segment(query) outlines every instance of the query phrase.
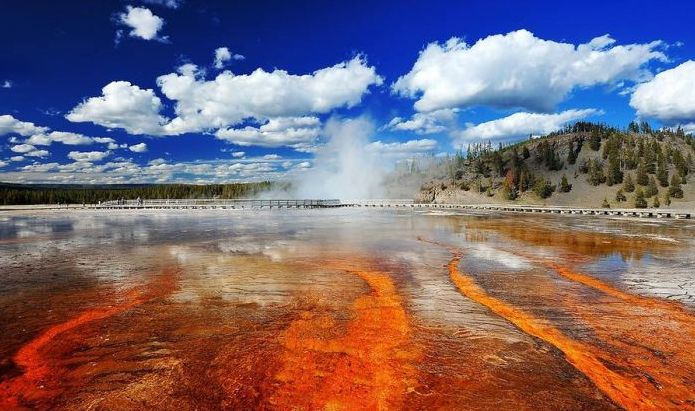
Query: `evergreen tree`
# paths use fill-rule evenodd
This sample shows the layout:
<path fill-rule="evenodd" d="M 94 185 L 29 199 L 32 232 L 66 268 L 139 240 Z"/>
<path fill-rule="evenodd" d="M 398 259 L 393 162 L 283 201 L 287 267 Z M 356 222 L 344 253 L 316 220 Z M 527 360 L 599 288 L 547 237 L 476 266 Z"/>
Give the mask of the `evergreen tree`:
<path fill-rule="evenodd" d="M 598 186 L 606 181 L 606 178 L 603 170 L 603 166 L 599 160 L 595 159 L 596 160 L 590 161 L 588 182 L 594 186 Z"/>
<path fill-rule="evenodd" d="M 651 176 L 647 187 L 645 191 L 645 196 L 648 198 L 654 196 L 658 194 L 658 189 L 657 184 L 655 178 Z"/>
<path fill-rule="evenodd" d="M 536 180 L 534 184 L 534 191 L 538 197 L 544 199 L 550 197 L 555 189 L 548 180 L 541 176 L 539 176 Z"/>
<path fill-rule="evenodd" d="M 589 142 L 589 146 L 593 151 L 597 151 L 600 149 L 601 143 L 601 137 L 598 133 L 597 131 L 593 131 L 590 137 Z"/>
<path fill-rule="evenodd" d="M 621 170 L 620 163 L 617 152 L 614 151 L 609 155 L 608 170 L 606 177 L 606 181 L 607 185 L 611 186 L 615 184 L 619 184 L 623 182 L 623 174 Z"/>
<path fill-rule="evenodd" d="M 649 179 L 644 161 L 641 161 L 639 164 L 636 172 L 636 176 L 637 184 L 644 186 L 645 186 L 649 183 Z"/>
<path fill-rule="evenodd" d="M 677 173 L 674 173 L 672 177 L 670 186 L 668 190 L 668 193 L 670 197 L 675 198 L 683 198 L 683 191 L 681 187 L 681 182 L 680 178 Z"/>
<path fill-rule="evenodd" d="M 657 157 L 657 178 L 659 183 L 662 187 L 666 187 L 669 185 L 668 178 L 669 176 L 665 160 L 662 154 Z"/>
<path fill-rule="evenodd" d="M 623 191 L 623 189 L 619 189 L 616 194 L 616 198 L 615 198 L 617 202 L 623 202 L 627 200 L 627 199 Z"/>
<path fill-rule="evenodd" d="M 563 173 L 560 184 L 558 188 L 558 192 L 562 192 L 565 193 L 571 191 L 572 187 L 572 185 L 568 183 L 567 177 Z"/>
<path fill-rule="evenodd" d="M 528 159 L 530 157 L 530 153 L 527 146 L 525 144 L 522 150 L 522 156 L 524 159 Z"/>
<path fill-rule="evenodd" d="M 671 204 L 671 199 L 668 190 L 664 193 L 664 203 L 666 206 L 670 206 Z"/>
<path fill-rule="evenodd" d="M 637 208 L 647 208 L 647 202 L 644 196 L 644 193 L 641 187 L 638 187 L 635 192 L 634 199 L 634 207 Z"/>
<path fill-rule="evenodd" d="M 625 178 L 623 183 L 623 187 L 624 191 L 630 193 L 634 191 L 635 190 L 635 186 L 630 173 L 628 173 Z"/>
<path fill-rule="evenodd" d="M 602 208 L 610 208 L 610 204 L 605 197 L 602 203 Z"/>
<path fill-rule="evenodd" d="M 567 161 L 569 165 L 575 164 L 577 157 L 577 156 L 574 150 L 574 143 L 571 139 L 568 143 L 568 152 Z"/>
<path fill-rule="evenodd" d="M 652 206 L 655 208 L 659 208 L 660 207 L 660 203 L 659 198 L 658 196 L 654 196 L 653 202 Z"/>

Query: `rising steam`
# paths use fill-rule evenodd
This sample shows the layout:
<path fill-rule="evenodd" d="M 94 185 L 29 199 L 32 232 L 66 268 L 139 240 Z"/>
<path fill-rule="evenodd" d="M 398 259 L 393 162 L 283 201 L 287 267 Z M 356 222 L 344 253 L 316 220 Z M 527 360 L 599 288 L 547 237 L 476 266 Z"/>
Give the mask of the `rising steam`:
<path fill-rule="evenodd" d="M 296 195 L 301 198 L 353 199 L 382 198 L 384 191 L 382 185 L 385 174 L 385 170 L 376 153 L 368 147 L 370 136 L 374 133 L 375 128 L 371 121 L 363 116 L 353 119 L 329 119 L 324 129 L 327 143 L 319 148 L 315 157 L 314 166 L 304 173 L 296 185 Z"/>

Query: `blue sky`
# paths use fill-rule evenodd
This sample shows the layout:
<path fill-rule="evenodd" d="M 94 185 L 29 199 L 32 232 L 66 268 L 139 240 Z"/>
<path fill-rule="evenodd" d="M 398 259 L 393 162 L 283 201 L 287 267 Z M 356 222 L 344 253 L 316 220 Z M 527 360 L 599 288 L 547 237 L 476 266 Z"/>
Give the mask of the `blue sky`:
<path fill-rule="evenodd" d="M 391 162 L 411 156 L 451 152 L 474 141 L 508 141 L 542 133 L 583 118 L 623 126 L 633 119 L 645 119 L 658 126 L 695 128 L 695 45 L 692 30 L 693 2 L 628 2 L 586 1 L 579 6 L 563 2 L 460 1 L 396 2 L 248 2 L 165 0 L 38 2 L 4 1 L 0 31 L 0 181 L 23 182 L 212 182 L 288 178 L 313 166 L 314 155 L 330 137 L 323 127 L 329 119 L 366 118 L 372 125 L 367 149 Z"/>

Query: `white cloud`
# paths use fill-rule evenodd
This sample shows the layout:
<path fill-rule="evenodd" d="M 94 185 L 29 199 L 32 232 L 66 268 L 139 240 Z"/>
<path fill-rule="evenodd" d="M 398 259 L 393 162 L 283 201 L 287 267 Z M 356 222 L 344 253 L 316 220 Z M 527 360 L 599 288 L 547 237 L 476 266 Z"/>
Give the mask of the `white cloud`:
<path fill-rule="evenodd" d="M 412 131 L 418 134 L 432 134 L 446 131 L 452 124 L 455 119 L 457 109 L 443 109 L 425 113 L 415 113 L 410 120 L 399 117 L 395 117 L 386 125 L 386 129 L 401 131 Z"/>
<path fill-rule="evenodd" d="M 38 150 L 34 150 L 24 153 L 24 156 L 31 157 L 36 157 L 43 158 L 48 156 L 51 154 L 46 150 L 40 150 L 36 149 Z"/>
<path fill-rule="evenodd" d="M 282 158 L 282 156 L 275 154 L 266 154 L 268 155 L 264 155 L 263 158 L 265 160 L 278 160 Z"/>
<path fill-rule="evenodd" d="M 670 125 L 695 121 L 695 61 L 690 60 L 674 68 L 659 73 L 649 82 L 639 85 L 631 96 L 630 105 L 635 108 L 639 116 L 654 118 Z"/>
<path fill-rule="evenodd" d="M 20 144 L 11 147 L 11 151 L 18 153 L 26 153 L 35 150 L 36 148 L 35 146 L 28 144 Z"/>
<path fill-rule="evenodd" d="M 232 157 L 237 158 L 242 158 L 244 157 L 246 153 L 243 151 L 235 151 L 237 152 L 232 152 Z"/>
<path fill-rule="evenodd" d="M 71 159 L 77 162 L 89 162 L 100 161 L 110 155 L 110 151 L 103 151 L 105 152 L 97 151 L 84 152 L 70 151 L 67 156 Z"/>
<path fill-rule="evenodd" d="M 88 98 L 70 111 L 66 116 L 69 121 L 76 122 L 92 122 L 108 128 L 122 128 L 132 134 L 148 134 L 157 135 L 162 134 L 161 125 L 168 120 L 159 115 L 162 105 L 161 101 L 151 89 L 142 89 L 126 81 L 114 81 L 102 88 L 102 96 Z"/>
<path fill-rule="evenodd" d="M 1 160 L 0 161 L 0 168 L 7 166 L 9 163 L 5 161 Z"/>
<path fill-rule="evenodd" d="M 129 150 L 133 152 L 139 153 L 143 153 L 148 151 L 148 148 L 145 142 L 129 146 Z"/>
<path fill-rule="evenodd" d="M 447 108 L 487 105 L 502 108 L 522 107 L 532 111 L 549 112 L 574 89 L 604 84 L 616 84 L 622 81 L 637 82 L 648 80 L 651 76 L 645 65 L 651 61 L 667 61 L 666 56 L 659 50 L 664 44 L 658 41 L 645 44 L 614 45 L 615 41 L 607 35 L 592 40 L 586 44 L 575 45 L 540 39 L 524 29 L 505 34 L 489 36 L 469 46 L 460 38 L 453 38 L 443 44 L 431 43 L 423 50 L 409 73 L 399 78 L 392 87 L 395 92 L 403 96 L 416 99 L 415 110 L 424 112 Z"/>
<path fill-rule="evenodd" d="M 173 9 L 177 9 L 183 2 L 183 0 L 143 0 L 144 3 L 167 7 Z"/>
<path fill-rule="evenodd" d="M 13 87 L 13 83 L 9 80 L 6 80 L 0 84 L 0 88 L 3 88 L 8 89 Z"/>
<path fill-rule="evenodd" d="M 417 140 L 411 140 L 403 142 L 384 143 L 378 140 L 367 145 L 367 149 L 374 151 L 380 155 L 395 156 L 399 157 L 404 156 L 410 156 L 430 152 L 437 148 L 438 144 L 436 140 L 430 139 L 421 139 Z"/>
<path fill-rule="evenodd" d="M 164 25 L 164 21 L 162 18 L 155 15 L 148 9 L 144 7 L 140 7 L 126 6 L 126 12 L 118 14 L 119 22 L 131 29 L 129 33 L 130 36 L 140 38 L 146 40 L 166 40 L 166 37 L 159 37 L 158 34 Z"/>
<path fill-rule="evenodd" d="M 227 47 L 220 47 L 215 50 L 214 67 L 218 69 L 222 69 L 228 61 L 233 60 L 243 60 L 246 58 L 242 55 L 238 54 L 232 54 Z"/>
<path fill-rule="evenodd" d="M 89 145 L 96 142 L 95 138 L 85 136 L 77 133 L 54 131 L 49 133 L 32 135 L 26 142 L 30 144 L 47 146 L 52 144 L 54 142 L 59 142 L 68 145 Z"/>
<path fill-rule="evenodd" d="M 26 157 L 40 157 L 42 158 L 47 156 L 51 153 L 45 150 L 39 150 L 34 146 L 30 144 L 19 144 L 11 147 L 11 151 L 16 152 L 14 153 L 19 153 Z"/>
<path fill-rule="evenodd" d="M 11 134 L 18 134 L 22 136 L 29 136 L 38 133 L 42 133 L 48 130 L 48 128 L 36 126 L 34 123 L 20 121 L 10 115 L 0 115 L 0 136 Z"/>
<path fill-rule="evenodd" d="M 522 112 L 518 112 L 506 117 L 486 122 L 476 125 L 470 124 L 466 129 L 453 133 L 459 145 L 464 141 L 478 139 L 490 139 L 505 138 L 546 134 L 558 130 L 566 124 L 592 115 L 602 114 L 601 111 L 594 109 L 585 109 L 577 110 L 573 109 L 554 114 L 543 114 Z"/>
<path fill-rule="evenodd" d="M 306 145 L 313 145 L 321 131 L 319 118 L 313 117 L 282 117 L 271 119 L 267 122 L 259 127 L 253 127 L 249 126 L 239 129 L 222 129 L 217 131 L 215 135 L 219 139 L 243 146 L 279 147 L 284 146 L 306 148 Z"/>
<path fill-rule="evenodd" d="M 176 110 L 177 117 L 164 127 L 166 134 L 178 134 L 225 127 L 241 123 L 245 119 L 251 118 L 261 121 L 276 117 L 293 117 L 304 116 L 311 113 L 325 113 L 340 107 L 351 107 L 360 103 L 363 95 L 368 92 L 368 86 L 382 84 L 382 78 L 378 76 L 374 67 L 368 66 L 364 58 L 356 57 L 351 60 L 304 75 L 294 75 L 279 69 L 268 72 L 259 68 L 249 74 L 236 75 L 228 71 L 222 72 L 213 80 L 207 81 L 201 78 L 197 70 L 188 69 L 161 76 L 157 80 L 162 92 L 167 98 L 176 101 Z"/>
<path fill-rule="evenodd" d="M 283 118 L 304 118 L 310 114 L 326 113 L 341 107 L 352 107 L 360 103 L 364 95 L 372 85 L 380 85 L 383 80 L 363 58 L 358 56 L 348 61 L 304 75 L 294 75 L 278 69 L 271 72 L 258 69 L 248 75 L 236 75 L 228 71 L 221 72 L 214 80 L 206 81 L 197 66 L 189 64 L 180 67 L 176 72 L 161 76 L 156 80 L 163 94 L 175 102 L 176 118 L 170 121 L 161 115 L 162 101 L 149 89 L 142 89 L 125 81 L 113 81 L 102 89 L 102 96 L 88 98 L 73 109 L 65 118 L 74 122 L 91 122 L 107 127 L 124 129 L 132 134 L 169 135 L 215 130 L 218 137 L 232 141 L 238 140 L 244 145 L 252 145 L 256 140 L 270 141 L 267 146 L 284 145 L 272 142 L 274 136 L 286 141 L 279 131 L 251 127 L 228 130 L 224 128 L 248 121 L 267 123 L 272 127 Z M 294 140 L 306 145 L 305 140 L 311 140 L 313 131 L 285 129 L 286 134 L 295 134 L 288 140 Z"/>
<path fill-rule="evenodd" d="M 14 156 L 10 157 L 10 160 L 14 162 L 19 162 L 24 161 L 25 157 L 20 155 L 18 156 Z"/>

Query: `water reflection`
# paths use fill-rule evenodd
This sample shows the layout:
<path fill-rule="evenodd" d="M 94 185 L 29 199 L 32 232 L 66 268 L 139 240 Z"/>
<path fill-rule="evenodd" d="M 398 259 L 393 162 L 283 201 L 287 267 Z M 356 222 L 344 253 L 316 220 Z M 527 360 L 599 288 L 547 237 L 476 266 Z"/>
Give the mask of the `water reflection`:
<path fill-rule="evenodd" d="M 566 216 L 537 216 L 370 210 L 228 211 L 179 213 L 93 213 L 9 215 L 0 221 L 0 324 L 0 408 L 77 409 L 132 409 L 319 408 L 578 409 L 695 407 L 694 243 L 693 228 L 686 222 L 659 223 Z"/>

